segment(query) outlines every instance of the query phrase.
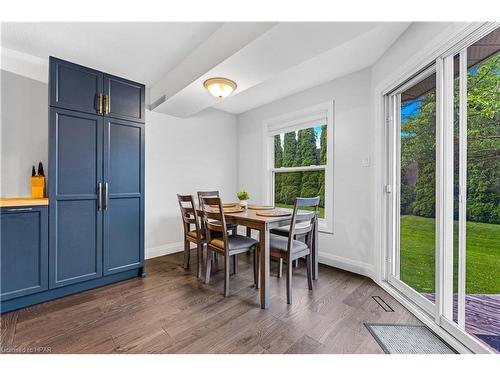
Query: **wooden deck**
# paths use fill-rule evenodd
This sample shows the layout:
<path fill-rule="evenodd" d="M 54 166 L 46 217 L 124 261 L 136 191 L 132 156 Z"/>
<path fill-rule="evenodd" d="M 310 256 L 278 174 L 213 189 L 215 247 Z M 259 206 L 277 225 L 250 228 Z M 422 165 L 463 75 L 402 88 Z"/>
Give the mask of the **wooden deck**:
<path fill-rule="evenodd" d="M 369 279 L 330 267 L 320 265 L 320 279 L 314 283 L 314 291 L 307 290 L 304 262 L 294 272 L 294 304 L 286 305 L 285 280 L 277 278 L 275 264 L 272 265 L 271 289 L 271 306 L 269 310 L 260 309 L 258 292 L 252 285 L 252 268 L 246 255 L 239 256 L 239 274 L 231 276 L 230 297 L 223 298 L 223 271 L 215 271 L 210 286 L 199 282 L 193 273 L 182 268 L 182 254 L 175 254 L 146 261 L 146 278 L 137 278 L 1 315 L 1 343 L 3 352 L 28 352 L 33 351 L 59 353 L 382 353 L 381 349 L 364 326 L 365 322 L 419 324 L 418 320 L 395 300 Z M 385 312 L 373 299 L 375 295 L 381 296 L 396 312 Z M 197 269 L 191 263 L 191 270 Z"/>

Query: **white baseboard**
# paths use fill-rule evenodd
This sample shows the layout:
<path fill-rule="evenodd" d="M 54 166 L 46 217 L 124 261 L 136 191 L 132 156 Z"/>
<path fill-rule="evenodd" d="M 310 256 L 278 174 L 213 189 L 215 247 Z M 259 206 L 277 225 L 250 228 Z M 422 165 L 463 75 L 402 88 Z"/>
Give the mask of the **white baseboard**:
<path fill-rule="evenodd" d="M 346 258 L 323 252 L 319 251 L 319 262 L 327 265 L 351 272 L 366 276 L 373 279 L 374 277 L 374 266 L 370 264 L 359 261 Z"/>
<path fill-rule="evenodd" d="M 148 259 L 157 257 L 171 254 L 183 251 L 184 247 L 184 246 L 183 242 L 175 242 L 177 243 L 172 243 L 160 246 L 154 247 L 146 248 L 145 253 L 145 259 Z"/>

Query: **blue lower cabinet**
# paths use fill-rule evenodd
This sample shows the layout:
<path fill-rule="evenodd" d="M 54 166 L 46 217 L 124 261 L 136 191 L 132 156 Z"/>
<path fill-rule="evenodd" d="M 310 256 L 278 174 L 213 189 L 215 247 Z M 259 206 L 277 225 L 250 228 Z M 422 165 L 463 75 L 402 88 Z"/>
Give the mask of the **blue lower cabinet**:
<path fill-rule="evenodd" d="M 44 291 L 48 290 L 48 206 L 33 206 L 31 207 L 9 207 L 0 209 L 1 243 L 1 291 L 0 295 L 2 302 Z"/>

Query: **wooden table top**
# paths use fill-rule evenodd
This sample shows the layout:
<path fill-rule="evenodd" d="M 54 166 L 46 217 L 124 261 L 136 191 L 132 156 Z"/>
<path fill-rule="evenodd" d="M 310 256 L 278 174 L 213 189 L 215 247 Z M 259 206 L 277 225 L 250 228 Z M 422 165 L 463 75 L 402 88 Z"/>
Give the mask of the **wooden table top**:
<path fill-rule="evenodd" d="M 290 215 L 273 217 L 261 216 L 257 215 L 257 212 L 262 211 L 266 211 L 268 210 L 248 209 L 241 212 L 228 212 L 223 208 L 224 212 L 224 216 L 227 218 L 242 219 L 240 220 L 250 221 L 258 223 L 264 223 L 277 222 L 291 219 L 292 215 L 292 211 L 290 211 Z M 197 211 L 200 215 L 203 213 L 202 209 L 197 205 Z M 282 211 L 287 211 L 286 209 Z"/>
<path fill-rule="evenodd" d="M 249 221 L 264 223 L 277 222 L 289 219 L 292 217 L 292 212 L 290 212 L 290 215 L 284 216 L 268 217 L 270 216 L 261 216 L 257 215 L 258 210 L 251 209 L 247 209 L 243 212 L 231 213 L 225 213 L 226 217 L 236 218 L 240 218 Z"/>
<path fill-rule="evenodd" d="M 0 198 L 0 207 L 7 207 L 30 206 L 38 206 L 42 205 L 42 206 L 50 204 L 48 198 L 41 198 L 21 197 L 17 197 L 15 198 Z"/>

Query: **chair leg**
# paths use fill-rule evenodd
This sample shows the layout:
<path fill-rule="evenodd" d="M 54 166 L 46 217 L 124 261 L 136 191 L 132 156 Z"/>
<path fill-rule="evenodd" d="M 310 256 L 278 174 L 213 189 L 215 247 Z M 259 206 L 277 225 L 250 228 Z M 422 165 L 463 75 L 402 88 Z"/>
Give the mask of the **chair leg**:
<path fill-rule="evenodd" d="M 224 257 L 224 261 L 225 265 L 224 270 L 225 275 L 224 290 L 224 296 L 227 297 L 229 296 L 229 289 L 230 269 L 230 256 L 227 254 L 225 254 Z"/>
<path fill-rule="evenodd" d="M 184 243 L 184 269 L 188 269 L 189 268 L 190 258 L 190 242 L 185 240 Z"/>
<path fill-rule="evenodd" d="M 231 258 L 233 258 L 233 274 L 237 274 L 238 265 L 237 262 L 238 262 L 237 259 L 237 255 L 235 255 Z"/>
<path fill-rule="evenodd" d="M 283 274 L 283 259 L 280 258 L 278 262 L 279 262 L 278 267 L 278 278 L 281 278 Z"/>
<path fill-rule="evenodd" d="M 212 251 L 207 247 L 207 252 L 205 262 L 205 284 L 208 284 L 210 281 L 211 266 L 212 260 Z"/>
<path fill-rule="evenodd" d="M 294 262 L 290 261 L 287 264 L 286 286 L 287 294 L 287 304 L 292 304 L 292 268 L 293 270 L 292 263 Z"/>
<path fill-rule="evenodd" d="M 247 227 L 246 228 L 246 235 L 247 237 L 251 237 L 251 228 Z M 247 252 L 247 256 L 249 257 L 250 256 L 250 252 Z"/>
<path fill-rule="evenodd" d="M 200 278 L 201 278 L 202 273 L 203 255 L 203 245 L 200 241 L 197 245 L 197 277 Z"/>
<path fill-rule="evenodd" d="M 307 273 L 307 277 L 309 291 L 313 289 L 312 280 L 312 255 L 310 254 L 309 253 L 306 257 Z"/>

